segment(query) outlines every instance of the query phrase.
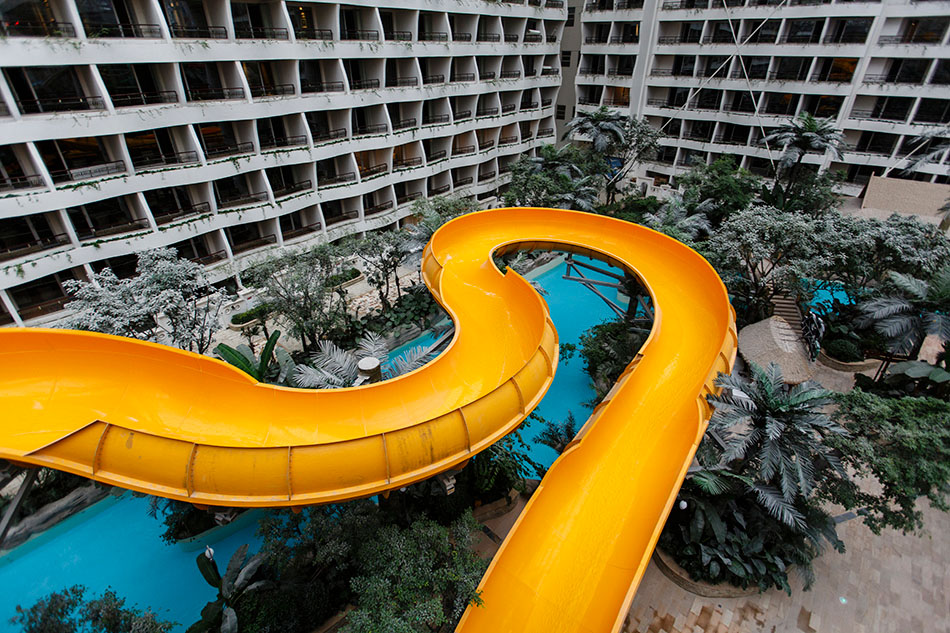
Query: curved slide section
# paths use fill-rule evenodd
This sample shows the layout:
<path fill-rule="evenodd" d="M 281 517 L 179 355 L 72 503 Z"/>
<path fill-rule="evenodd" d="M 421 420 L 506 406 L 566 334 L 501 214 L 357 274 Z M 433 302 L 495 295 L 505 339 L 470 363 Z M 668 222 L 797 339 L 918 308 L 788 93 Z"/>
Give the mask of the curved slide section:
<path fill-rule="evenodd" d="M 711 412 L 706 400 L 718 372 L 731 371 L 737 342 L 733 315 L 723 283 L 705 260 L 684 245 L 648 229 L 609 218 L 563 210 L 518 208 L 484 211 L 453 220 L 438 231 L 423 254 L 423 278 L 455 322 L 457 331 L 447 350 L 423 368 L 390 381 L 344 390 L 300 390 L 259 383 L 220 361 L 163 346 L 93 333 L 35 329 L 0 329 L 0 458 L 61 469 L 114 485 L 199 504 L 237 506 L 301 506 L 369 496 L 419 480 L 458 465 L 517 427 L 551 386 L 559 348 L 545 303 L 517 273 L 500 274 L 490 259 L 493 252 L 553 247 L 598 258 L 636 273 L 652 293 L 656 316 L 652 335 L 565 453 L 554 463 L 480 584 L 485 606 L 467 610 L 458 630 L 466 632 L 618 631 Z"/>

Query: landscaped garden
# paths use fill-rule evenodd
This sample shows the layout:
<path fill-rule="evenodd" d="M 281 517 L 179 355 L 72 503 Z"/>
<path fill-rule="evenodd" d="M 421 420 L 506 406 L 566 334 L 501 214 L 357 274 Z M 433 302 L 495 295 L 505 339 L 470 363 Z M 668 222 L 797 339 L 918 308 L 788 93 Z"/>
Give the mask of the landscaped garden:
<path fill-rule="evenodd" d="M 549 146 L 517 163 L 503 200 L 510 205 L 564 207 L 641 223 L 692 245 L 714 265 L 729 291 L 740 328 L 772 317 L 777 298 L 791 297 L 816 326 L 805 342 L 839 364 L 878 359 L 887 364 L 874 378 L 858 374 L 856 390 L 834 393 L 809 380 L 789 385 L 778 364 L 741 364 L 733 375 L 718 378 L 723 393 L 710 399 L 716 411 L 658 545 L 694 581 L 791 592 L 790 574 L 800 574 L 808 588 L 815 557 L 847 547 L 836 531 L 835 513 L 852 510 L 872 530 L 922 531 L 919 497 L 947 511 L 950 477 L 950 242 L 941 230 L 912 218 L 864 219 L 839 212 L 834 174 L 815 172 L 804 159 L 811 152 L 836 152 L 841 136 L 829 123 L 806 115 L 773 131 L 770 142 L 785 149 L 771 181 L 739 169 L 730 157 L 693 167 L 666 199 L 633 195 L 622 187 L 626 173 L 655 152 L 659 136 L 650 126 L 603 111 L 580 115 L 570 126 L 590 141 L 583 145 Z M 210 510 L 160 499 L 109 499 L 88 520 L 124 522 L 133 510 L 149 538 L 169 543 L 147 548 L 151 557 L 174 551 L 176 575 L 160 581 L 188 588 L 193 609 L 166 613 L 128 578 L 97 576 L 106 585 L 87 589 L 54 568 L 16 614 L 13 626 L 27 633 L 205 631 L 307 633 L 342 612 L 341 631 L 451 631 L 467 605 L 480 603 L 476 587 L 487 563 L 474 549 L 481 529 L 471 513 L 519 491 L 523 494 L 570 441 L 645 340 L 652 323 L 652 300 L 634 276 L 615 270 L 620 286 L 604 301 L 576 282 L 562 280 L 561 266 L 538 275 L 563 343 L 558 383 L 527 425 L 478 455 L 454 475 L 451 495 L 444 481 L 427 480 L 376 499 L 289 511 Z M 228 295 L 211 284 L 200 267 L 166 249 L 140 254 L 138 275 L 121 280 L 106 269 L 89 282 L 72 282 L 71 327 L 158 341 L 200 353 L 214 354 L 260 381 L 300 388 L 341 388 L 362 380 L 356 363 L 368 355 L 382 360 L 384 378 L 408 372 L 436 357 L 451 325 L 415 274 L 424 244 L 442 223 L 476 208 L 466 200 L 436 199 L 417 202 L 415 221 L 403 228 L 271 256 L 240 272 L 243 285 L 257 291 L 254 305 L 229 319 L 245 339 L 242 344 L 216 344 Z M 31 557 L 70 533 L 65 524 L 0 558 L 0 574 L 24 571 Z M 85 484 L 83 479 L 49 473 L 37 484 L 28 512 Z M 82 546 L 86 566 L 94 555 L 110 558 L 107 570 L 136 555 L 106 543 Z M 545 261 L 533 255 L 501 258 L 496 264 L 526 272 Z M 372 309 L 357 308 L 349 287 L 366 282 Z M 928 335 L 944 352 L 922 359 Z M 97 538 L 80 517 L 72 518 L 84 538 Z M 64 564 L 48 553 L 34 559 L 49 567 Z M 603 157 L 620 156 L 620 170 Z"/>

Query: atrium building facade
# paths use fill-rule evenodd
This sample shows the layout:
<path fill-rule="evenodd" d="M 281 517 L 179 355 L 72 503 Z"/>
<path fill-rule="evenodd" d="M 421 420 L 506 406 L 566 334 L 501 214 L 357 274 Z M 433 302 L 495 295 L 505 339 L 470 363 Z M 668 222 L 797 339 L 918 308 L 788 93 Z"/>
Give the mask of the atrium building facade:
<path fill-rule="evenodd" d="M 938 136 L 920 148 L 914 143 L 921 134 L 950 125 L 950 1 L 934 0 L 593 0 L 583 6 L 581 55 L 575 81 L 578 111 L 606 106 L 646 119 L 664 132 L 660 154 L 639 173 L 663 184 L 695 163 L 710 163 L 723 154 L 733 154 L 749 171 L 770 177 L 782 148 L 770 147 L 762 140 L 777 126 L 804 111 L 833 120 L 846 138 L 840 157 L 809 155 L 806 161 L 843 173 L 842 193 L 857 196 L 872 175 L 909 176 L 900 172 L 912 157 L 948 140 Z M 910 176 L 929 182 L 950 183 L 946 153 L 941 161 L 924 166 Z"/>
<path fill-rule="evenodd" d="M 560 81 L 560 41 L 567 13 L 565 0 L 354 0 L 350 3 L 210 0 L 0 0 L 0 325 L 38 325 L 63 316 L 65 279 L 87 279 L 107 266 L 120 276 L 134 274 L 136 252 L 165 245 L 205 266 L 213 282 L 239 287 L 241 270 L 270 249 L 328 241 L 374 229 L 400 226 L 416 198 L 450 193 L 493 204 L 513 162 L 555 138 L 554 108 Z"/>

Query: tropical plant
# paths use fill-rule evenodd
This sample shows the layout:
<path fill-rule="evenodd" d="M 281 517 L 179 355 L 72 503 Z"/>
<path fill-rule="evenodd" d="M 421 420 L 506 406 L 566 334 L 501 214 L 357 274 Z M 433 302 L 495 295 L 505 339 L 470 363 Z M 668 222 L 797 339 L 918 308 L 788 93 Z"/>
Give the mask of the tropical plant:
<path fill-rule="evenodd" d="M 693 213 L 689 212 L 682 197 L 674 195 L 666 201 L 662 207 L 656 212 L 646 214 L 643 219 L 643 224 L 678 240 L 689 243 L 695 241 L 701 236 L 711 233 L 712 227 L 704 211 L 712 207 L 712 203 L 702 203 L 698 205 Z"/>
<path fill-rule="evenodd" d="M 786 384 L 779 366 L 772 362 L 764 369 L 754 363 L 750 365 L 751 381 L 737 375 L 721 375 L 715 383 L 723 389 L 722 394 L 708 398 L 716 410 L 710 421 L 710 429 L 717 433 L 723 444 L 718 463 L 697 477 L 697 483 L 717 492 L 740 480 L 772 516 L 792 528 L 804 531 L 809 527 L 796 503 L 812 497 L 820 477 L 847 477 L 836 453 L 827 442 L 828 438 L 846 434 L 845 430 L 824 412 L 833 401 L 833 394 L 816 383 L 808 381 L 795 385 Z"/>
<path fill-rule="evenodd" d="M 177 624 L 161 620 L 150 610 L 143 611 L 135 607 L 125 607 L 125 600 L 118 597 L 112 589 L 107 589 L 100 597 L 86 600 L 86 587 L 75 585 L 57 592 L 53 592 L 42 598 L 29 608 L 16 606 L 16 614 L 9 623 L 19 625 L 21 633 L 138 633 L 169 633 Z"/>
<path fill-rule="evenodd" d="M 821 250 L 816 233 L 820 227 L 816 220 L 802 214 L 763 206 L 753 206 L 730 215 L 703 246 L 704 253 L 711 261 L 727 286 L 740 322 L 744 324 L 756 322 L 771 316 L 774 295 L 798 287 L 800 279 L 810 277 L 825 265 L 828 254 Z"/>
<path fill-rule="evenodd" d="M 900 159 L 898 163 L 907 160 L 909 165 L 901 171 L 905 173 L 913 172 L 928 164 L 939 162 L 950 147 L 947 138 L 950 134 L 950 127 L 944 126 L 935 126 L 925 131 L 909 142 L 913 149 Z"/>
<path fill-rule="evenodd" d="M 611 168 L 606 176 L 605 186 L 608 204 L 613 203 L 623 180 L 634 166 L 656 153 L 661 132 L 652 126 L 644 119 L 635 119 L 603 106 L 599 110 L 579 112 L 567 125 L 564 138 L 582 136 L 588 139 L 594 154 L 610 158 L 612 163 Z"/>
<path fill-rule="evenodd" d="M 844 465 L 854 472 L 855 480 L 829 479 L 822 487 L 823 496 L 857 513 L 873 532 L 878 534 L 885 528 L 893 528 L 908 533 L 923 530 L 920 498 L 926 496 L 933 508 L 950 512 L 950 412 L 950 403 L 939 399 L 907 397 L 886 398 L 856 389 L 838 397 L 835 417 L 849 433 L 830 438 L 830 444 L 841 453 Z"/>
<path fill-rule="evenodd" d="M 436 230 L 453 218 L 473 212 L 477 210 L 477 206 L 475 202 L 469 199 L 451 196 L 442 196 L 430 198 L 420 198 L 413 202 L 412 211 L 416 221 L 405 226 L 410 238 L 410 247 L 413 252 L 421 251 L 429 241 Z"/>
<path fill-rule="evenodd" d="M 927 281 L 899 273 L 890 273 L 894 294 L 868 300 L 860 306 L 863 316 L 860 326 L 872 326 L 888 339 L 894 352 L 917 358 L 926 336 L 935 335 L 943 342 L 950 340 L 950 264 L 946 264 Z"/>
<path fill-rule="evenodd" d="M 250 347 L 242 344 L 235 348 L 222 343 L 215 348 L 215 353 L 228 363 L 243 371 L 259 382 L 269 382 L 275 384 L 287 384 L 296 367 L 291 355 L 282 347 L 278 347 L 278 341 L 281 334 L 280 330 L 276 330 L 270 334 L 258 358 Z"/>
<path fill-rule="evenodd" d="M 764 142 L 781 146 L 783 151 L 779 161 L 779 178 L 784 177 L 786 184 L 786 195 L 791 196 L 796 186 L 803 160 L 807 154 L 815 152 L 821 154 L 831 153 L 833 157 L 840 158 L 839 147 L 843 141 L 843 133 L 836 128 L 832 119 L 818 119 L 808 112 L 803 110 L 797 118 L 779 126 L 764 138 Z"/>
<path fill-rule="evenodd" d="M 596 183 L 606 172 L 606 164 L 603 157 L 571 145 L 558 148 L 553 145 L 543 145 L 538 150 L 537 157 L 523 156 L 512 165 L 512 178 L 504 197 L 505 204 L 509 206 L 544 207 L 571 207 L 576 200 L 591 200 L 590 187 L 597 188 Z"/>
<path fill-rule="evenodd" d="M 732 214 L 748 207 L 754 199 L 761 186 L 760 179 L 746 170 L 738 167 L 734 156 L 722 156 L 709 165 L 702 163 L 692 166 L 687 172 L 676 177 L 682 194 L 683 202 L 690 214 L 696 211 L 699 206 L 703 206 L 702 212 L 706 215 L 713 226 L 717 226 L 726 218 Z"/>
<path fill-rule="evenodd" d="M 406 232 L 399 231 L 377 231 L 368 234 L 362 239 L 349 242 L 347 252 L 363 262 L 367 281 L 376 291 L 381 305 L 384 311 L 390 309 L 392 304 L 389 298 L 391 287 L 395 285 L 397 297 L 402 297 L 402 291 L 399 278 L 399 267 L 407 261 L 411 251 L 410 239 Z"/>
<path fill-rule="evenodd" d="M 196 557 L 196 561 L 199 571 L 207 583 L 218 591 L 217 599 L 207 603 L 201 612 L 201 619 L 188 629 L 186 633 L 203 633 L 218 630 L 222 633 L 239 633 L 238 618 L 235 606 L 244 596 L 272 586 L 273 582 L 266 580 L 251 582 L 266 559 L 262 552 L 247 560 L 248 545 L 242 545 L 231 558 L 224 575 L 220 574 L 212 549 L 208 547 Z"/>
<path fill-rule="evenodd" d="M 334 290 L 329 278 L 338 271 L 340 265 L 339 248 L 329 245 L 321 245 L 301 251 L 286 251 L 258 262 L 242 273 L 242 278 L 248 286 L 263 290 L 264 299 L 271 307 L 274 314 L 290 324 L 293 335 L 299 339 L 305 350 L 315 349 L 319 341 L 347 323 L 347 296 L 345 292 Z"/>
<path fill-rule="evenodd" d="M 650 326 L 647 318 L 634 321 L 619 319 L 605 322 L 591 327 L 579 336 L 580 353 L 585 365 L 585 371 L 591 379 L 596 395 L 593 401 L 599 401 L 605 396 L 646 340 Z"/>
<path fill-rule="evenodd" d="M 550 447 L 560 455 L 574 439 L 578 431 L 577 423 L 574 417 L 573 412 L 569 411 L 565 420 L 560 422 L 550 421 L 545 419 L 536 413 L 530 414 L 533 419 L 542 423 L 543 427 L 534 442 Z"/>
<path fill-rule="evenodd" d="M 109 267 L 93 275 L 89 281 L 67 280 L 63 286 L 74 299 L 65 306 L 74 313 L 62 325 L 73 329 L 88 330 L 145 340 L 165 341 L 186 350 L 205 354 L 220 326 L 220 313 L 227 296 L 211 284 L 201 266 L 187 259 L 179 258 L 173 248 L 161 248 L 139 253 L 136 275 L 120 280 Z"/>
<path fill-rule="evenodd" d="M 467 606 L 482 605 L 477 586 L 488 564 L 476 554 L 473 548 L 479 527 L 469 512 L 446 528 L 430 520 L 420 518 L 404 529 L 394 525 L 385 526 L 358 548 L 356 555 L 357 574 L 350 582 L 356 598 L 356 609 L 348 614 L 342 633 L 376 633 L 382 631 L 397 633 L 427 633 L 453 630 Z"/>
<path fill-rule="evenodd" d="M 296 386 L 307 388 L 341 388 L 354 386 L 359 375 L 358 364 L 361 359 L 369 357 L 376 358 L 385 367 L 388 362 L 389 350 L 384 337 L 374 332 L 367 332 L 360 340 L 355 350 L 344 350 L 331 341 L 321 341 L 316 352 L 311 357 L 313 367 L 302 364 L 297 366 L 293 374 L 293 381 Z M 425 364 L 436 349 L 434 345 L 427 347 L 413 347 L 396 357 L 383 372 L 384 378 L 389 379 L 409 372 Z"/>

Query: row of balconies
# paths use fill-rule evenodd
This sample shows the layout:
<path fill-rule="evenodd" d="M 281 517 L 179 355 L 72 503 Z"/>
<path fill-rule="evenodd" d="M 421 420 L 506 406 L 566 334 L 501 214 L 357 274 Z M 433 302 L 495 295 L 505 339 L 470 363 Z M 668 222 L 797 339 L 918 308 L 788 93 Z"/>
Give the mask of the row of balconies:
<path fill-rule="evenodd" d="M 496 34 L 524 42 L 556 41 L 561 20 L 529 16 L 499 16 L 381 7 L 362 7 L 316 2 L 296 3 L 285 7 L 284 3 L 252 4 L 222 0 L 203 0 L 186 7 L 168 0 L 152 4 L 103 0 L 94 9 L 82 3 L 73 4 L 71 0 L 27 1 L 0 10 L 0 34 L 5 36 L 50 37 L 129 38 L 256 39 L 290 40 L 292 32 L 301 39 L 380 40 L 381 32 L 384 39 L 404 41 L 473 41 L 472 33 Z M 564 0 L 553 0 L 543 6 L 562 10 Z M 541 0 L 527 0 L 528 6 L 541 7 Z"/>
<path fill-rule="evenodd" d="M 20 114 L 99 110 L 180 102 L 179 89 L 187 102 L 218 100 L 247 100 L 246 85 L 252 99 L 293 96 L 299 93 L 340 92 L 439 84 L 447 81 L 454 83 L 560 75 L 554 55 L 545 57 L 497 56 L 476 59 L 471 57 L 394 60 L 301 60 L 246 62 L 239 64 L 232 62 L 41 67 L 8 67 L 2 71 Z M 139 86 L 139 92 L 128 92 L 129 85 Z"/>

